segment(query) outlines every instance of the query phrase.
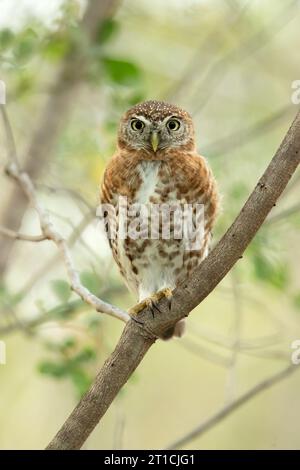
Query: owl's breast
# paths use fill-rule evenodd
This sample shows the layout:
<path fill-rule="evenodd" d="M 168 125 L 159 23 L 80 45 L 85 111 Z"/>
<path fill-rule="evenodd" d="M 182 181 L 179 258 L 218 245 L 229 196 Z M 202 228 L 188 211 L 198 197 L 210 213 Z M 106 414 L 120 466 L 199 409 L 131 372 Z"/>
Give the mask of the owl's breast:
<path fill-rule="evenodd" d="M 174 180 L 167 162 L 159 161 L 148 161 L 141 161 L 137 167 L 137 169 L 140 178 L 140 184 L 134 196 L 134 200 L 133 202 L 141 204 L 158 204 L 162 202 L 166 202 L 168 200 L 172 200 L 176 199 L 176 194 Z"/>

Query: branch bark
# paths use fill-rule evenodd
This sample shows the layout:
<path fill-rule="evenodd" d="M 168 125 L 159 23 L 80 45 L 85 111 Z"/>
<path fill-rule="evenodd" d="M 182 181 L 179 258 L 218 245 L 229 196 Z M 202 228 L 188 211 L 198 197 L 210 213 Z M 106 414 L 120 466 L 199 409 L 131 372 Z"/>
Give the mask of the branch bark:
<path fill-rule="evenodd" d="M 218 284 L 240 258 L 280 196 L 297 167 L 300 160 L 300 113 L 298 113 L 278 150 L 236 219 L 216 246 L 208 256 L 194 272 L 192 276 L 173 291 L 172 309 L 169 310 L 166 299 L 162 299 L 159 303 L 159 308 L 162 313 L 153 319 L 149 309 L 145 309 L 137 318 L 127 323 L 119 341 L 113 353 L 107 360 L 97 376 L 90 390 L 86 393 L 47 448 L 52 449 L 79 449 L 105 413 L 121 388 L 126 382 L 156 339 L 199 304 Z"/>
<path fill-rule="evenodd" d="M 38 126 L 31 139 L 25 159 L 25 169 L 34 180 L 40 174 L 50 155 L 58 139 L 64 124 L 67 120 L 75 101 L 75 96 L 83 79 L 87 63 L 87 59 L 80 49 L 70 51 L 63 61 L 50 88 L 51 93 L 40 114 L 38 121 Z M 104 20 L 112 15 L 120 0 L 89 0 L 81 25 L 81 29 L 90 43 L 94 42 L 98 30 Z M 12 190 L 1 218 L 2 225 L 18 231 L 28 203 L 19 186 L 15 186 Z M 0 259 L 0 278 L 5 272 L 13 242 L 12 238 L 1 240 Z"/>

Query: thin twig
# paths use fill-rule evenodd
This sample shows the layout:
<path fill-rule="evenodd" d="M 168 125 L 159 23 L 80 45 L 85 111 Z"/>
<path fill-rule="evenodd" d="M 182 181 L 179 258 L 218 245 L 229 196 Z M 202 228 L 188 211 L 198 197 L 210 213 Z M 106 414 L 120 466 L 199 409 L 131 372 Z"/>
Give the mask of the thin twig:
<path fill-rule="evenodd" d="M 231 365 L 231 359 L 221 354 L 219 354 L 206 347 L 205 347 L 195 342 L 189 338 L 183 338 L 180 342 L 176 343 L 180 346 L 205 360 L 209 361 L 216 364 L 226 368 Z"/>
<path fill-rule="evenodd" d="M 34 286 L 50 269 L 54 267 L 57 262 L 61 261 L 60 254 L 56 252 L 50 259 L 45 262 L 45 264 L 38 268 L 36 272 L 32 276 L 23 286 L 18 294 L 22 297 L 30 292 Z M 66 241 L 69 248 L 73 246 L 94 217 L 94 212 L 92 213 L 88 213 L 83 217 L 74 230 L 67 239 Z"/>
<path fill-rule="evenodd" d="M 275 214 L 271 217 L 269 217 L 266 221 L 265 226 L 269 226 L 271 224 L 276 223 L 288 217 L 297 213 L 300 214 L 300 204 L 298 203 L 289 208 L 288 208 L 277 214 Z"/>
<path fill-rule="evenodd" d="M 57 232 L 53 224 L 50 220 L 49 215 L 40 204 L 37 198 L 35 188 L 28 174 L 21 170 L 17 159 L 16 146 L 14 142 L 13 134 L 9 120 L 4 106 L 1 106 L 1 113 L 5 127 L 7 138 L 10 143 L 8 151 L 8 163 L 6 167 L 6 172 L 8 176 L 15 180 L 26 196 L 28 200 L 37 213 L 42 234 L 48 239 L 54 242 L 57 247 L 64 262 L 72 290 L 78 294 L 82 299 L 96 310 L 100 312 L 105 313 L 126 322 L 130 319 L 128 313 L 122 310 L 117 307 L 103 301 L 89 291 L 86 287 L 81 284 L 79 274 L 76 270 L 72 259 L 71 254 L 65 239 Z"/>
<path fill-rule="evenodd" d="M 126 322 L 130 319 L 128 313 L 114 306 L 103 301 L 90 292 L 88 289 L 81 284 L 79 275 L 75 268 L 70 252 L 65 239 L 57 232 L 49 218 L 47 213 L 39 203 L 36 196 L 35 189 L 27 173 L 20 171 L 17 165 L 12 163 L 6 167 L 7 174 L 17 182 L 24 192 L 31 204 L 37 212 L 42 232 L 47 238 L 55 243 L 60 253 L 65 265 L 71 286 L 72 290 L 76 292 L 82 299 L 98 311 L 112 316 Z"/>
<path fill-rule="evenodd" d="M 263 391 L 270 388 L 277 383 L 283 380 L 300 369 L 300 367 L 293 365 L 289 365 L 288 367 L 264 380 L 243 394 L 238 398 L 226 406 L 222 408 L 201 424 L 167 447 L 167 449 L 176 449 L 180 448 L 188 443 L 192 440 L 201 436 L 211 428 L 218 424 L 230 414 L 244 404 Z"/>
<path fill-rule="evenodd" d="M 33 242 L 37 242 L 44 241 L 48 239 L 44 234 L 33 236 L 35 235 L 28 235 L 17 232 L 4 227 L 0 226 L 0 234 L 12 238 L 16 240 L 28 241 Z"/>

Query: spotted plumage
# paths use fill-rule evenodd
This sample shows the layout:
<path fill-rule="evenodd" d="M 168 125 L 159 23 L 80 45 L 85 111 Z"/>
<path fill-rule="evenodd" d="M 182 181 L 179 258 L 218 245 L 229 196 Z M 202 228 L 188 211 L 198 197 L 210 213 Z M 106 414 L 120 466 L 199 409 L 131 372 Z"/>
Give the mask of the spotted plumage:
<path fill-rule="evenodd" d="M 211 233 L 217 212 L 218 198 L 215 180 L 204 158 L 196 153 L 193 122 L 189 114 L 176 106 L 158 101 L 148 101 L 137 105 L 127 111 L 120 122 L 117 151 L 110 161 L 105 171 L 101 187 L 100 200 L 102 204 L 110 204 L 117 210 L 108 217 L 110 226 L 114 226 L 115 238 L 109 239 L 113 255 L 128 286 L 142 303 L 158 291 L 168 293 L 192 272 L 207 255 L 211 239 Z M 171 221 L 169 240 L 162 237 L 164 226 L 162 213 L 160 208 L 160 222 L 152 234 L 149 227 L 141 225 L 138 239 L 127 236 L 124 240 L 118 235 L 121 221 L 120 217 L 119 196 L 126 197 L 129 204 L 142 204 L 148 207 L 163 204 L 184 207 L 185 204 L 204 204 L 203 234 L 200 245 L 195 249 L 186 249 L 182 239 L 176 238 L 175 234 L 178 224 L 175 219 Z M 182 321 L 174 330 L 180 336 Z M 199 217 L 194 212 L 193 223 Z M 174 331 L 168 331 L 165 336 L 171 336 Z M 127 214 L 128 222 L 133 219 Z M 145 221 L 151 222 L 149 215 Z"/>

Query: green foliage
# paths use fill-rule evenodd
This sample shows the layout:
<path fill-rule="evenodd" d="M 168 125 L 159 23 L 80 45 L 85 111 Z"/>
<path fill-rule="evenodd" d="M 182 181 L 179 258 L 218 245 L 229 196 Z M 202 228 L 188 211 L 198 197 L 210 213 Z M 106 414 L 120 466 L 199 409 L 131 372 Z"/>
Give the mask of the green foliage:
<path fill-rule="evenodd" d="M 261 253 L 257 252 L 252 258 L 254 267 L 254 271 L 257 279 L 261 280 L 270 284 L 274 287 L 281 290 L 287 286 L 288 280 L 288 273 L 285 265 L 280 261 L 273 261 L 269 259 Z"/>
<path fill-rule="evenodd" d="M 133 62 L 106 57 L 102 59 L 102 63 L 104 67 L 104 70 L 107 76 L 111 81 L 116 83 L 120 85 L 133 85 L 138 83 L 141 79 L 141 73 L 139 69 Z"/>
<path fill-rule="evenodd" d="M 4 308 L 8 306 L 11 308 L 16 306 L 22 299 L 23 296 L 22 293 L 12 293 L 5 284 L 1 283 L 0 284 L 0 307 Z"/>
<path fill-rule="evenodd" d="M 90 313 L 85 316 L 85 324 L 86 324 L 88 329 L 92 332 L 94 332 L 97 334 L 99 326 L 102 320 L 102 318 L 101 313 L 99 316 L 99 312 L 91 311 Z"/>
<path fill-rule="evenodd" d="M 14 56 L 15 60 L 19 63 L 23 63 L 27 61 L 33 54 L 36 50 L 38 45 L 38 37 L 36 33 L 32 28 L 27 28 L 23 33 L 18 39 L 14 47 Z"/>
<path fill-rule="evenodd" d="M 0 51 L 2 51 L 6 49 L 13 44 L 14 39 L 15 37 L 13 33 L 10 29 L 6 28 L 0 31 Z"/>
<path fill-rule="evenodd" d="M 60 378 L 65 376 L 68 375 L 68 369 L 65 365 L 50 361 L 44 361 L 39 364 L 38 369 L 41 374 L 49 375 L 55 378 Z"/>
<path fill-rule="evenodd" d="M 96 356 L 95 350 L 89 346 L 84 346 L 81 350 L 74 352 L 76 345 L 75 339 L 70 337 L 58 344 L 49 344 L 48 348 L 53 350 L 58 356 L 56 360 L 45 360 L 40 362 L 38 366 L 38 371 L 42 374 L 47 375 L 56 379 L 68 379 L 72 382 L 79 397 L 85 393 L 90 385 L 92 380 L 91 374 L 86 370 L 86 366 L 90 363 L 95 360 Z"/>
<path fill-rule="evenodd" d="M 109 18 L 100 25 L 97 35 L 97 39 L 100 44 L 103 44 L 114 37 L 118 31 L 119 29 L 119 24 L 113 19 Z"/>
<path fill-rule="evenodd" d="M 254 276 L 256 280 L 262 281 L 279 290 L 283 290 L 287 287 L 289 279 L 289 269 L 282 256 L 278 251 L 275 240 L 271 240 L 266 233 L 260 232 L 252 242 L 247 251 L 251 263 Z"/>
<path fill-rule="evenodd" d="M 42 46 L 41 52 L 42 52 L 44 58 L 54 62 L 59 60 L 63 58 L 70 50 L 71 45 L 69 39 L 64 35 L 58 33 L 49 37 Z"/>
<path fill-rule="evenodd" d="M 100 282 L 100 280 L 96 273 L 95 273 L 91 271 L 85 271 L 80 274 L 80 279 L 83 285 L 89 289 L 92 293 L 96 295 L 99 290 Z"/>
<path fill-rule="evenodd" d="M 71 380 L 74 386 L 77 391 L 77 395 L 80 397 L 84 395 L 89 388 L 92 382 L 92 378 L 87 374 L 83 368 L 81 368 L 77 367 L 77 368 L 71 370 L 69 374 Z"/>
<path fill-rule="evenodd" d="M 68 302 L 69 299 L 71 295 L 71 291 L 70 286 L 66 281 L 62 280 L 55 280 L 51 281 L 51 286 L 53 291 L 58 299 L 59 300 L 64 303 Z"/>
<path fill-rule="evenodd" d="M 16 80 L 14 93 L 19 97 L 19 99 L 24 97 L 25 96 L 30 96 L 30 94 L 34 89 L 36 85 L 36 81 L 35 78 L 30 71 L 26 68 L 27 69 L 21 69 L 19 74 Z"/>

